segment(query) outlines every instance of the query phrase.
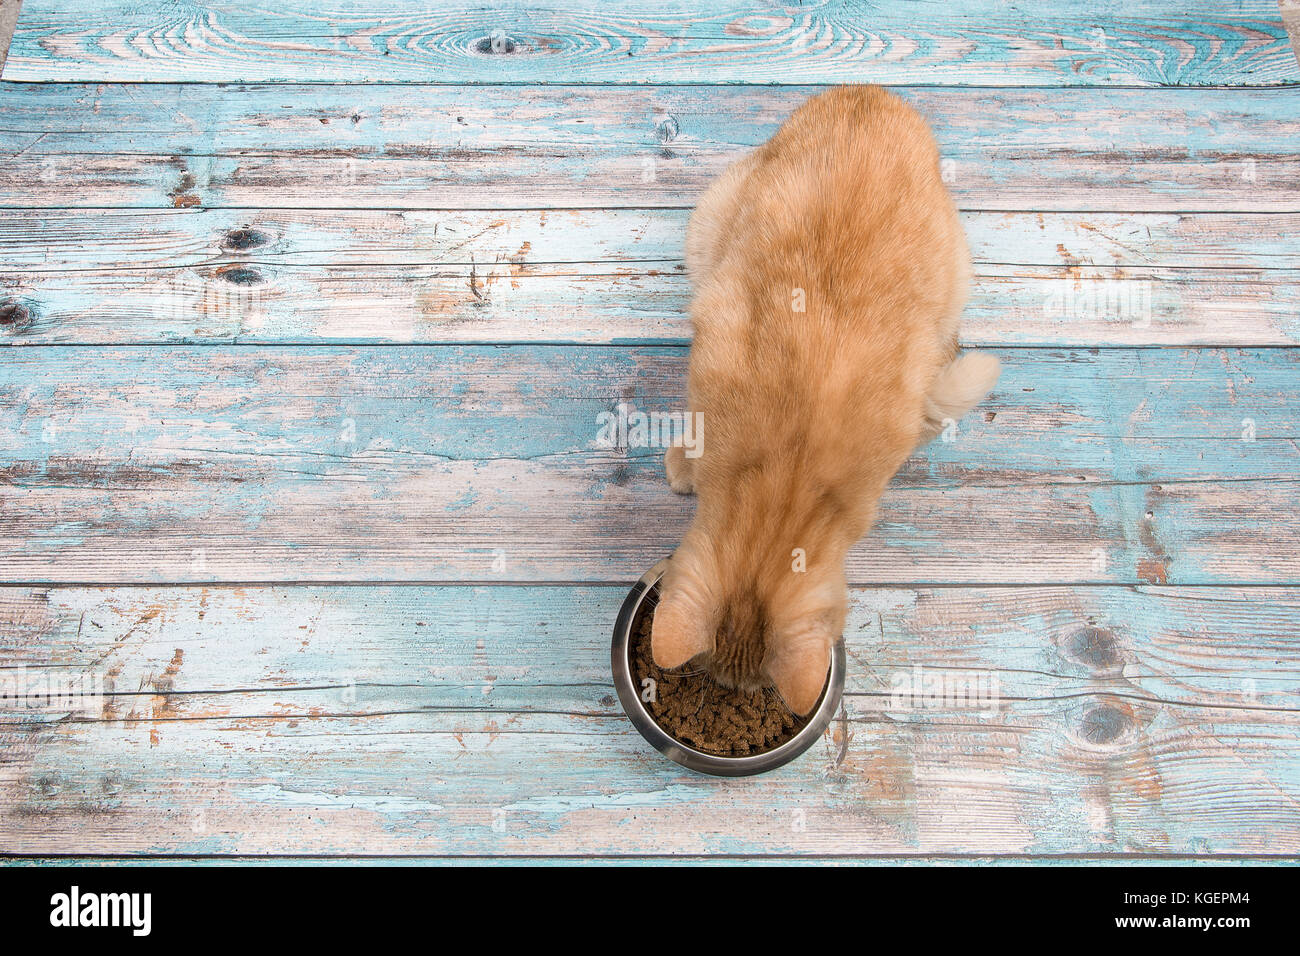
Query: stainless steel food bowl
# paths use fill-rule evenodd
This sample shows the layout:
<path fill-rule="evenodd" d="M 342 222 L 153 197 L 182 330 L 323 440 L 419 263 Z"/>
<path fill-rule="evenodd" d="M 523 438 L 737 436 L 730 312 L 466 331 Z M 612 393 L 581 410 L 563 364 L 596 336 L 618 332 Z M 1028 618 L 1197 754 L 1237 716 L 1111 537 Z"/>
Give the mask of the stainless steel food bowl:
<path fill-rule="evenodd" d="M 842 640 L 836 642 L 831 658 L 829 678 L 821 699 L 804 728 L 786 743 L 763 753 L 740 757 L 717 756 L 697 750 L 671 736 L 657 724 L 644 705 L 633 679 L 629 655 L 633 627 L 643 603 L 657 589 L 670 560 L 665 558 L 648 571 L 632 588 L 622 605 L 614 628 L 611 659 L 614 682 L 623 708 L 636 729 L 647 741 L 668 758 L 693 771 L 720 776 L 743 776 L 761 773 L 780 767 L 800 755 L 822 736 L 833 716 L 842 694 L 846 667 L 846 658 Z"/>

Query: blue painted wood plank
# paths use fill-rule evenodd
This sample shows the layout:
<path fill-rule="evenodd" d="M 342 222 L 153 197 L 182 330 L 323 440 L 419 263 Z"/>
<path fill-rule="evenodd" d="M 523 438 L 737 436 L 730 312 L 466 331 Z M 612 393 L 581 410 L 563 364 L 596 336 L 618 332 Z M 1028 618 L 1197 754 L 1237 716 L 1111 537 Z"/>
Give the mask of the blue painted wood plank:
<path fill-rule="evenodd" d="M 394 210 L 334 209 L 327 216 L 312 210 L 264 208 L 244 209 L 11 209 L 0 221 L 0 255 L 8 268 L 26 273 L 182 268 L 239 263 L 291 266 L 492 266 L 505 261 L 524 268 L 569 265 L 598 267 L 609 273 L 649 268 L 676 269 L 681 262 L 689 209 Z M 1300 257 L 1300 213 L 1118 213 L 970 211 L 962 217 L 973 260 L 981 265 L 1082 267 L 1137 266 L 1291 271 Z"/>
<path fill-rule="evenodd" d="M 17 212 L 0 221 L 0 307 L 10 318 L 0 323 L 0 341 L 16 344 L 534 342 L 687 343 L 689 290 L 682 256 L 687 210 L 573 210 L 440 212 L 223 210 L 158 210 Z M 1289 267 L 1300 260 L 1300 215 L 1055 214 L 973 212 L 964 216 L 975 265 L 973 296 L 963 319 L 963 338 L 971 345 L 1280 345 L 1300 343 L 1300 274 Z"/>
<path fill-rule="evenodd" d="M 725 166 L 765 140 L 818 87 L 511 87 L 507 88 L 272 86 L 226 88 L 164 85 L 52 86 L 0 85 L 0 153 L 0 206 L 15 208 L 249 207 L 292 208 L 483 209 L 687 207 Z M 1300 171 L 1300 92 L 1289 90 L 1002 89 L 972 90 L 910 88 L 899 91 L 931 120 L 942 152 L 944 174 L 961 208 L 975 210 L 1154 212 L 1214 211 L 1297 212 Z"/>
<path fill-rule="evenodd" d="M 1100 743 L 1087 742 L 1081 722 L 1088 710 L 1015 701 L 995 720 L 846 721 L 838 730 L 863 742 L 842 761 L 833 738 L 760 781 L 729 782 L 687 775 L 645 745 L 622 717 L 519 717 L 427 713 L 363 717 L 299 715 L 163 722 L 131 720 L 79 723 L 20 731 L 25 760 L 9 772 L 24 775 L 26 799 L 0 820 L 0 838 L 11 852 L 200 853 L 549 854 L 662 853 L 799 854 L 1056 853 L 1083 848 L 1100 852 L 1295 855 L 1295 718 L 1286 714 L 1194 708 L 1157 708 L 1139 732 Z"/>
<path fill-rule="evenodd" d="M 1183 3 L 1091 3 L 1084 9 L 1065 0 L 1037 3 L 1032 11 L 992 0 L 871 4 L 856 0 L 830 0 L 803 6 L 777 8 L 750 0 L 717 0 L 693 4 L 639 0 L 613 5 L 586 0 L 502 3 L 489 10 L 466 2 L 385 4 L 368 8 L 316 0 L 293 0 L 253 7 L 237 2 L 172 3 L 117 0 L 91 8 L 58 0 L 26 0 L 3 76 L 10 80 L 439 82 L 456 83 L 750 83 L 865 82 L 981 85 L 1261 85 L 1296 82 L 1300 77 L 1276 3 L 1269 0 Z"/>
<path fill-rule="evenodd" d="M 684 344 L 689 341 L 689 286 L 682 272 L 595 263 L 555 267 L 518 265 L 508 260 L 443 268 L 396 266 L 268 266 L 247 260 L 194 268 L 21 273 L 11 276 L 0 298 L 0 342 L 16 345 L 73 344 L 300 344 L 471 343 Z M 963 341 L 971 346 L 1288 345 L 1300 343 L 1300 271 L 978 266 L 963 323 Z"/>
<path fill-rule="evenodd" d="M 0 393 L 7 415 L 0 570 L 11 581 L 402 580 L 630 580 L 677 544 L 692 504 L 666 491 L 657 448 L 599 448 L 600 416 L 624 403 L 646 412 L 673 412 L 681 402 L 685 349 L 409 346 L 397 348 L 61 348 L 12 350 L 0 373 Z M 1006 369 L 993 398 L 960 425 L 951 443 L 935 442 L 907 464 L 884 500 L 879 527 L 849 557 L 853 581 L 1287 583 L 1300 579 L 1296 555 L 1296 350 L 1004 350 Z"/>
<path fill-rule="evenodd" d="M 100 673 L 109 691 L 100 712 L 0 714 L 0 736 L 12 758 L 0 767 L 0 849 L 26 853 L 694 854 L 1199 854 L 1295 854 L 1300 844 L 1300 770 L 1294 746 L 1300 594 L 1277 588 L 911 588 L 855 591 L 846 637 L 852 665 L 844 709 L 821 744 L 786 769 L 747 782 L 685 776 L 637 737 L 618 709 L 607 674 L 609 631 L 622 588 L 101 588 L 0 589 L 0 658 L 40 676 Z M 949 698 L 898 699 L 893 691 L 919 667 L 928 674 L 997 677 L 999 691 L 972 706 Z"/>
<path fill-rule="evenodd" d="M 0 588 L 0 664 L 68 674 L 99 671 L 107 696 L 104 719 L 118 719 L 148 703 L 154 678 L 171 669 L 169 716 L 173 719 L 345 711 L 359 716 L 436 709 L 461 712 L 619 714 L 609 699 L 609 638 L 626 586 L 217 586 Z M 1274 587 L 965 587 L 851 588 L 845 690 L 851 715 L 884 714 L 907 720 L 913 710 L 960 711 L 951 700 L 906 697 L 913 670 L 997 675 L 998 698 L 1066 701 L 1079 695 L 1107 694 L 1140 704 L 1294 710 L 1300 681 L 1300 590 Z M 8 698 L 0 711 L 9 720 L 24 711 Z M 63 712 L 54 707 L 31 716 L 44 721 Z M 168 667 L 180 650 L 181 666 Z"/>

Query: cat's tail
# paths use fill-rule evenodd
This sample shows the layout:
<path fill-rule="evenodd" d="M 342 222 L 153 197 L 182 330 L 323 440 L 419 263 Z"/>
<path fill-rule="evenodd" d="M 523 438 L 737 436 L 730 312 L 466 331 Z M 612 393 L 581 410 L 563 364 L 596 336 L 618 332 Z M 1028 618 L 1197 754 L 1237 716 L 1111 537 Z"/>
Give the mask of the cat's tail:
<path fill-rule="evenodd" d="M 945 367 L 939 374 L 927 394 L 925 416 L 921 439 L 922 444 L 931 440 L 952 423 L 959 419 L 987 396 L 996 383 L 1001 371 L 1000 361 L 996 356 L 985 352 L 966 352 Z"/>

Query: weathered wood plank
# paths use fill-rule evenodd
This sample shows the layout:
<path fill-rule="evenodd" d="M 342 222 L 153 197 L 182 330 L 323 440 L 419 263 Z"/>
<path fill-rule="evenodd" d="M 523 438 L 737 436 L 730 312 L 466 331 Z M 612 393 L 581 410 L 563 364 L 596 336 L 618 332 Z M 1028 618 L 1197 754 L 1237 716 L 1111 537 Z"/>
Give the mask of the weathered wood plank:
<path fill-rule="evenodd" d="M 1073 847 L 1125 853 L 1162 852 L 1296 854 L 1295 715 L 1255 711 L 1149 707 L 1113 723 L 1122 735 L 1101 745 L 1086 739 L 1088 715 L 1116 703 L 1102 695 L 1066 703 L 1010 702 L 996 719 L 931 714 L 912 720 L 844 719 L 837 732 L 860 743 L 841 758 L 834 735 L 760 783 L 703 779 L 676 768 L 647 746 L 621 716 L 412 714 L 365 717 L 275 716 L 155 724 L 156 744 L 148 727 L 121 722 L 70 723 L 4 737 L 8 752 L 22 759 L 0 765 L 0 788 L 31 795 L 0 817 L 0 841 L 10 852 L 333 853 L 785 853 L 1050 853 Z"/>
<path fill-rule="evenodd" d="M 401 580 L 629 580 L 676 544 L 692 505 L 664 487 L 657 448 L 600 449 L 600 416 L 623 402 L 651 413 L 673 411 L 681 400 L 685 355 L 683 348 L 409 347 L 395 348 L 15 348 L 0 372 L 0 400 L 10 412 L 0 435 L 7 450 L 0 499 L 0 573 L 9 581 Z M 1297 580 L 1296 350 L 1005 351 L 1006 370 L 994 396 L 946 442 L 935 442 L 906 465 L 884 503 L 879 527 L 849 558 L 853 581 L 1289 583 Z"/>
<path fill-rule="evenodd" d="M 693 4 L 647 0 L 612 8 L 595 0 L 570 0 L 549 5 L 513 1 L 487 10 L 469 3 L 406 3 L 377 15 L 348 4 L 295 0 L 253 8 L 234 2 L 183 4 L 118 0 L 88 8 L 47 0 L 27 0 L 4 75 L 13 80 L 430 82 L 475 83 L 527 82 L 708 83 L 875 82 L 980 85 L 1265 85 L 1300 80 L 1276 3 L 1262 0 L 1181 4 L 1096 2 L 1083 11 L 1065 0 L 1035 4 L 1032 12 L 992 0 L 914 2 L 891 9 L 854 0 L 828 0 L 795 8 L 777 8 L 747 0 L 720 0 Z"/>
<path fill-rule="evenodd" d="M 478 342 L 685 343 L 690 337 L 682 248 L 687 210 L 576 210 L 441 212 L 337 211 L 326 219 L 310 211 L 224 210 L 18 211 L 0 223 L 0 296 L 9 318 L 0 324 L 0 341 L 22 344 L 241 342 Z M 1149 345 L 1153 344 L 1276 345 L 1300 343 L 1300 276 L 1290 268 L 1300 254 L 1300 215 L 1053 214 L 971 212 L 965 218 L 977 269 L 973 296 L 964 321 L 965 340 L 972 345 Z"/>
<path fill-rule="evenodd" d="M 368 853 L 372 854 L 739 853 L 771 854 L 1078 853 L 1294 854 L 1300 846 L 1295 690 L 1300 660 L 1300 595 L 1293 589 L 944 588 L 855 591 L 848 631 L 852 678 L 843 711 L 823 743 L 793 765 L 753 782 L 688 776 L 645 746 L 618 711 L 607 671 L 608 637 L 621 588 L 7 588 L 0 592 L 0 660 L 50 674 L 100 673 L 112 687 L 102 712 L 61 717 L 10 708 L 0 722 L 0 849 L 26 853 Z M 889 695 L 917 665 L 928 673 L 997 676 L 1000 692 L 972 708 L 954 700 L 904 701 Z"/>
<path fill-rule="evenodd" d="M 397 210 L 339 209 L 328 212 L 290 209 L 157 209 L 52 209 L 7 211 L 0 223 L 0 253 L 9 267 L 27 272 L 197 267 L 247 261 L 278 265 L 322 266 L 491 264 L 503 261 L 532 266 L 608 262 L 625 267 L 680 263 L 689 209 Z M 1300 214 L 1004 212 L 969 211 L 962 216 L 973 259 L 979 263 L 1010 265 L 1159 266 L 1173 268 L 1293 269 L 1300 249 Z"/>
<path fill-rule="evenodd" d="M 1148 707 L 1119 725 L 1123 735 L 1101 746 L 1086 739 L 1089 714 L 1115 706 L 1104 694 L 1072 704 L 1011 702 L 997 720 L 928 715 L 916 720 L 844 719 L 838 733 L 865 741 L 841 759 L 833 735 L 796 762 L 749 786 L 687 775 L 647 747 L 622 717 L 411 714 L 367 717 L 268 716 L 156 724 L 156 743 L 147 728 L 113 721 L 52 726 L 5 742 L 29 762 L 0 765 L 0 785 L 33 795 L 0 818 L 0 840 L 10 852 L 351 853 L 728 853 L 1051 853 L 1066 847 L 1131 852 L 1294 854 L 1297 850 L 1295 789 L 1295 778 L 1294 714 Z"/>
<path fill-rule="evenodd" d="M 61 86 L 7 84 L 1 87 L 0 205 L 18 208 L 105 207 L 392 208 L 690 207 L 710 180 L 747 149 L 764 141 L 816 87 L 519 87 L 499 88 L 294 86 L 226 87 L 156 85 Z M 910 88 L 900 91 L 931 119 L 944 154 L 944 172 L 960 205 L 965 209 L 1054 211 L 1299 211 L 1300 123 L 1292 90 L 988 89 Z"/>
<path fill-rule="evenodd" d="M 8 277 L 0 298 L 0 341 L 6 344 L 369 343 L 486 343 L 685 344 L 691 335 L 687 312 L 691 291 L 678 263 L 655 267 L 601 263 L 533 265 L 505 260 L 457 267 L 365 266 L 266 266 L 247 261 L 177 269 L 21 273 Z M 1300 271 L 1201 269 L 1051 267 L 979 265 L 963 322 L 963 341 L 969 345 L 1088 346 L 1155 345 L 1267 346 L 1300 344 Z"/>
<path fill-rule="evenodd" d="M 335 209 L 324 215 L 318 211 L 289 209 L 158 209 L 70 209 L 8 210 L 0 223 L 0 254 L 9 269 L 33 272 L 187 268 L 245 262 L 297 266 L 490 265 L 506 261 L 527 266 L 611 263 L 622 269 L 681 263 L 689 209 L 397 210 Z M 1156 266 L 1171 268 L 1294 269 L 1300 252 L 1300 214 L 997 212 L 969 211 L 962 216 L 973 259 L 978 263 L 1007 265 Z"/>
<path fill-rule="evenodd" d="M 102 719 L 149 718 L 154 683 L 168 672 L 166 719 L 234 718 L 242 715 L 345 712 L 358 715 L 427 710 L 618 714 L 610 699 L 608 640 L 627 586 L 219 586 L 0 587 L 0 670 L 22 667 L 44 675 L 101 675 L 107 697 Z M 1127 699 L 1167 705 L 1295 710 L 1300 667 L 1300 590 L 1274 587 L 854 587 L 846 633 L 849 644 L 846 690 L 856 711 L 906 711 L 907 702 L 892 698 L 918 665 L 925 671 L 997 676 L 998 699 L 1057 700 L 1104 691 Z M 0 721 L 12 724 L 26 713 L 9 698 Z M 25 716 L 46 721 L 63 713 L 57 709 Z"/>

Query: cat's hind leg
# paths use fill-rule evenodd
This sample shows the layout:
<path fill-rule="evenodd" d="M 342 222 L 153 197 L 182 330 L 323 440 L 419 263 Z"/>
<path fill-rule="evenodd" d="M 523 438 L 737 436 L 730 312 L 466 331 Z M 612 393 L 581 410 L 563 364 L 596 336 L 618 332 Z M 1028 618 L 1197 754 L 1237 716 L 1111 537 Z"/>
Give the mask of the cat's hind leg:
<path fill-rule="evenodd" d="M 1001 368 L 997 357 L 985 352 L 966 352 L 950 363 L 939 373 L 926 396 L 924 417 L 919 444 L 924 444 L 932 440 L 950 424 L 959 419 L 987 396 L 997 382 Z"/>
<path fill-rule="evenodd" d="M 686 456 L 684 447 L 680 445 L 669 446 L 665 453 L 665 470 L 668 482 L 672 490 L 676 493 L 685 495 L 694 494 L 694 472 L 695 460 Z"/>

